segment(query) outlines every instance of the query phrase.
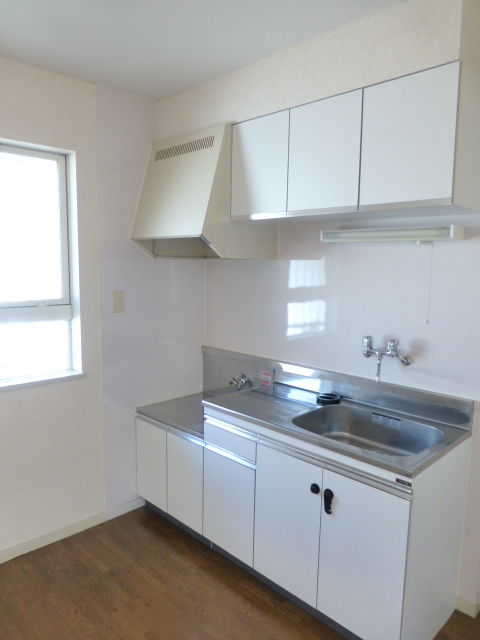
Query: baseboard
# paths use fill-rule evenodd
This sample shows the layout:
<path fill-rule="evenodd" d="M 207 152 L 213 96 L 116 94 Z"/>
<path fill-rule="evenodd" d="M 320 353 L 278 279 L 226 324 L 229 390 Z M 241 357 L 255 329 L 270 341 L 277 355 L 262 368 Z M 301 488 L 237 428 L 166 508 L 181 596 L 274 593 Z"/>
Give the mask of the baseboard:
<path fill-rule="evenodd" d="M 457 597 L 456 602 L 456 609 L 461 612 L 474 618 L 476 618 L 480 611 L 480 603 L 475 604 L 469 602 L 462 598 Z"/>
<path fill-rule="evenodd" d="M 102 512 L 71 524 L 56 530 L 42 535 L 27 541 L 0 551 L 0 564 L 8 561 L 47 545 L 75 534 L 141 507 L 145 505 L 145 500 L 140 497 L 134 500 L 107 511 Z"/>

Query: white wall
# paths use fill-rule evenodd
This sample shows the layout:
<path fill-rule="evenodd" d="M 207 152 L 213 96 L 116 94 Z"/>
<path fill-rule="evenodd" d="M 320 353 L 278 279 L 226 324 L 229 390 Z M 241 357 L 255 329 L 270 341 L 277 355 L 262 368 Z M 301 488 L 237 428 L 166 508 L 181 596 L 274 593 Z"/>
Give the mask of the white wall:
<path fill-rule="evenodd" d="M 462 22 L 461 33 L 461 43 L 460 56 L 462 60 L 467 62 L 476 72 L 480 74 L 480 2 L 477 0 L 463 0 Z"/>
<path fill-rule="evenodd" d="M 76 152 L 77 170 L 80 297 L 82 317 L 81 330 L 84 378 L 66 380 L 24 388 L 5 388 L 0 391 L 0 551 L 103 511 L 105 503 L 104 487 L 100 321 L 99 258 L 97 192 L 96 119 L 96 91 L 93 85 L 4 59 L 0 59 L 1 106 L 0 111 L 0 138 L 54 147 Z"/>
<path fill-rule="evenodd" d="M 202 383 L 202 363 L 200 347 L 204 340 L 204 261 L 170 260 L 154 260 L 129 239 L 148 157 L 155 133 L 155 102 L 126 93 L 100 86 L 97 90 L 97 111 L 101 278 L 102 340 L 104 405 L 106 506 L 108 510 L 136 498 L 136 477 L 134 415 L 138 406 L 200 391 Z M 125 313 L 113 313 L 113 290 L 123 290 L 125 294 Z"/>
<path fill-rule="evenodd" d="M 316 367 L 375 379 L 376 362 L 363 357 L 362 335 L 371 334 L 380 347 L 390 337 L 399 339 L 402 352 L 411 354 L 415 362 L 411 367 L 404 367 L 396 360 L 383 360 L 382 381 L 480 400 L 480 342 L 475 339 L 480 313 L 480 279 L 476 277 L 480 270 L 480 234 L 462 243 L 439 242 L 427 245 L 393 243 L 346 245 L 320 244 L 320 225 L 298 222 L 280 225 L 280 260 L 276 262 L 211 261 L 207 263 L 207 310 L 206 341 L 208 345 L 276 359 L 280 358 Z"/>
<path fill-rule="evenodd" d="M 476 337 L 480 307 L 480 229 L 471 230 L 471 239 L 463 243 L 436 243 L 432 246 L 393 245 L 322 246 L 319 241 L 320 225 L 298 221 L 280 226 L 280 260 L 276 262 L 207 262 L 206 287 L 206 345 L 265 356 L 367 377 L 374 377 L 374 363 L 362 357 L 362 335 L 369 333 L 381 344 L 390 336 L 399 339 L 402 350 L 414 356 L 414 364 L 407 370 L 398 361 L 384 360 L 381 373 L 384 381 L 480 400 L 480 345 Z M 459 59 L 462 4 L 459 0 L 415 0 L 285 52 L 157 104 L 157 139 L 162 139 L 226 121 L 235 122 Z M 472 443 L 467 515 L 465 523 L 459 598 L 475 607 L 480 569 L 480 437 L 477 426 Z"/>
<path fill-rule="evenodd" d="M 278 54 L 228 75 L 157 103 L 157 139 L 161 140 L 225 122 L 236 122 L 284 109 L 455 60 L 459 58 L 462 11 L 462 0 L 413 0 Z"/>

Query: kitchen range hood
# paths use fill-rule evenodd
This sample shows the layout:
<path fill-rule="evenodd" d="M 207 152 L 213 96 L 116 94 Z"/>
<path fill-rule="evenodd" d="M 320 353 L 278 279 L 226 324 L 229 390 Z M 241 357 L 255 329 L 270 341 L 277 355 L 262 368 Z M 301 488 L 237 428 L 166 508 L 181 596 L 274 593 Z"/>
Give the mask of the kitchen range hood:
<path fill-rule="evenodd" d="M 260 227 L 256 224 L 230 221 L 231 150 L 231 125 L 224 124 L 168 141 L 152 145 L 151 151 L 136 212 L 131 238 L 152 257 L 195 258 L 278 259 L 278 231 L 275 225 Z"/>

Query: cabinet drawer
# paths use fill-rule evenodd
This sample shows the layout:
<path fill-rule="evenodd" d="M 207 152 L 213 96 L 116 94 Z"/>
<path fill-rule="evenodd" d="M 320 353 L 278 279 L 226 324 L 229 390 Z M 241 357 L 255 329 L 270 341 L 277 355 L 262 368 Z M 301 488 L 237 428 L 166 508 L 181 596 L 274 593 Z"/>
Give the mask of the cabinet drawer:
<path fill-rule="evenodd" d="M 215 425 L 207 419 L 204 426 L 204 439 L 206 443 L 209 443 L 231 452 L 241 457 L 254 462 L 256 461 L 256 441 L 247 437 L 237 434 L 234 429 L 226 425 L 223 427 Z"/>

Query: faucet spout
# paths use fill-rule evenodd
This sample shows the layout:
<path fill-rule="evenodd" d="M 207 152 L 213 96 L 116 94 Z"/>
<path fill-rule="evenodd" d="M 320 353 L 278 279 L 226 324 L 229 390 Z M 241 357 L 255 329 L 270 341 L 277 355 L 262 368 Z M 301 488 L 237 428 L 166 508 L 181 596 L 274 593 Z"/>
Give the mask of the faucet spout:
<path fill-rule="evenodd" d="M 377 352 L 377 363 L 376 376 L 375 380 L 378 384 L 380 382 L 381 366 L 383 354 L 379 352 Z"/>

